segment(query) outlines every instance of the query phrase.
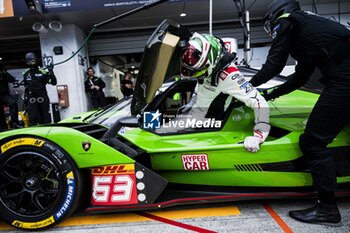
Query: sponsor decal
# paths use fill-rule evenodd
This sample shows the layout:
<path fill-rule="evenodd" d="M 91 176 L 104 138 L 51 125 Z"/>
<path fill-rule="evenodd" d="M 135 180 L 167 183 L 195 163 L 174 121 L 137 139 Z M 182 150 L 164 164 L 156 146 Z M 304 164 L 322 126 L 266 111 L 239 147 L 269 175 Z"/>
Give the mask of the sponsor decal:
<path fill-rule="evenodd" d="M 273 29 L 273 31 L 275 31 L 279 29 L 280 28 L 280 24 L 277 24 Z"/>
<path fill-rule="evenodd" d="M 224 42 L 225 47 L 227 51 L 231 51 L 231 42 Z"/>
<path fill-rule="evenodd" d="M 245 83 L 246 83 L 246 81 L 243 77 L 242 75 L 238 75 L 239 78 L 237 82 L 240 86 L 241 85 Z"/>
<path fill-rule="evenodd" d="M 277 31 L 280 27 L 280 24 L 277 25 L 273 28 L 272 37 L 273 40 L 277 35 Z"/>
<path fill-rule="evenodd" d="M 132 174 L 135 172 L 134 168 L 134 164 L 124 164 L 122 165 L 113 165 L 100 167 L 96 167 L 92 169 L 91 174 L 94 175 L 100 175 L 119 174 Z"/>
<path fill-rule="evenodd" d="M 42 145 L 46 142 L 44 141 L 39 139 L 31 138 L 18 138 L 20 139 L 15 139 L 6 143 L 5 144 L 1 146 L 1 152 L 3 153 L 12 148 L 19 146 L 25 145 L 29 145 L 39 147 L 44 146 Z"/>
<path fill-rule="evenodd" d="M 240 81 L 242 77 L 242 74 L 238 73 L 239 74 L 235 74 L 230 78 L 233 80 L 238 79 L 240 80 L 238 80 L 238 84 Z M 240 78 L 240 79 L 239 79 L 239 78 Z"/>
<path fill-rule="evenodd" d="M 74 192 L 75 182 L 73 172 L 71 171 L 66 175 L 67 181 L 67 185 L 68 187 L 65 200 L 62 205 L 59 209 L 54 215 L 54 219 L 57 220 L 61 217 L 67 212 L 69 208 L 72 203 L 72 200 L 74 196 Z"/>
<path fill-rule="evenodd" d="M 118 133 L 119 134 L 125 134 L 126 132 L 126 128 L 125 127 L 121 127 L 121 128 Z"/>
<path fill-rule="evenodd" d="M 245 81 L 241 86 L 240 84 L 240 89 L 246 90 L 245 91 L 245 93 L 249 93 L 253 90 L 253 86 L 247 81 Z"/>
<path fill-rule="evenodd" d="M 208 155 L 206 154 L 186 154 L 181 156 L 184 169 L 187 170 L 210 170 L 209 166 Z"/>
<path fill-rule="evenodd" d="M 220 76 L 219 76 L 221 80 L 225 80 L 228 75 L 229 74 L 225 71 L 224 71 L 222 72 L 221 72 Z"/>
<path fill-rule="evenodd" d="M 89 141 L 83 141 L 82 144 L 82 146 L 85 152 L 86 151 L 87 152 L 91 147 L 91 142 Z"/>
<path fill-rule="evenodd" d="M 10 224 L 16 227 L 27 229 L 36 229 L 45 227 L 50 225 L 54 223 L 55 221 L 53 216 L 50 217 L 44 220 L 36 222 L 24 222 L 16 220 L 15 220 Z"/>
<path fill-rule="evenodd" d="M 138 203 L 137 194 L 136 184 L 135 169 L 134 164 L 127 164 L 123 165 L 115 165 L 100 167 L 93 168 L 91 172 L 92 176 L 92 190 L 91 201 L 92 205 L 117 205 L 136 204 Z"/>
<path fill-rule="evenodd" d="M 143 118 L 144 122 L 144 128 L 149 129 L 153 129 L 160 128 L 161 124 L 161 114 L 158 109 L 156 112 L 144 112 Z"/>

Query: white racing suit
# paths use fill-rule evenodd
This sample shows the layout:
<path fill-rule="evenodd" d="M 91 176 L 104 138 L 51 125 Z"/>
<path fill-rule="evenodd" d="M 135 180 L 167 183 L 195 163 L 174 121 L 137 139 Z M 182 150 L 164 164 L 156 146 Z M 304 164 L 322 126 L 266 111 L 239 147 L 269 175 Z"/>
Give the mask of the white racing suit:
<path fill-rule="evenodd" d="M 211 81 L 210 78 L 205 78 L 203 84 L 197 83 L 194 93 L 190 102 L 182 109 L 186 109 L 183 114 L 204 122 L 208 118 L 208 114 L 211 109 L 211 105 L 216 105 L 215 100 L 217 100 L 224 94 L 230 95 L 225 100 L 223 112 L 226 111 L 233 97 L 242 102 L 247 106 L 254 110 L 255 120 L 255 125 L 253 129 L 253 135 L 245 138 L 244 145 L 248 151 L 255 152 L 259 149 L 259 144 L 263 143 L 267 137 L 270 129 L 269 120 L 269 109 L 268 104 L 264 98 L 260 94 L 255 87 L 252 86 L 249 82 L 245 80 L 243 76 L 234 64 L 233 62 L 226 69 L 219 74 L 219 78 L 216 86 L 211 85 Z M 174 127 L 172 128 L 161 128 L 155 131 L 159 133 L 175 132 L 179 132 L 185 128 Z M 171 121 L 181 120 L 184 117 L 180 115 Z M 186 112 L 189 108 L 190 110 Z"/>

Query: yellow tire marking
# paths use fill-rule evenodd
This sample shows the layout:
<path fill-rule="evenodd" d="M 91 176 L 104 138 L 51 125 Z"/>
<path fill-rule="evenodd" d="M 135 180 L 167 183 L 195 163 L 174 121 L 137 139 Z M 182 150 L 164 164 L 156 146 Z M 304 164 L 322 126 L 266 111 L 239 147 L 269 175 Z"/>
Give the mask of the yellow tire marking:
<path fill-rule="evenodd" d="M 8 142 L 1 146 L 1 152 L 3 153 L 12 148 L 23 145 L 30 145 L 40 147 L 46 142 L 44 141 L 39 139 L 31 138 L 19 138 Z"/>
<path fill-rule="evenodd" d="M 72 216 L 65 220 L 56 227 L 76 226 L 89 225 L 107 224 L 116 223 L 137 222 L 148 221 L 152 221 L 154 220 L 132 213 L 121 213 L 117 214 L 102 215 L 86 216 Z M 155 211 L 151 211 L 147 213 L 165 218 L 172 219 L 197 218 L 205 217 L 222 216 L 229 216 L 238 215 L 241 213 L 237 207 L 226 206 L 228 207 L 221 207 L 203 208 L 183 210 L 175 210 Z M 13 230 L 13 228 L 2 222 L 0 224 L 0 231 L 9 230 Z"/>

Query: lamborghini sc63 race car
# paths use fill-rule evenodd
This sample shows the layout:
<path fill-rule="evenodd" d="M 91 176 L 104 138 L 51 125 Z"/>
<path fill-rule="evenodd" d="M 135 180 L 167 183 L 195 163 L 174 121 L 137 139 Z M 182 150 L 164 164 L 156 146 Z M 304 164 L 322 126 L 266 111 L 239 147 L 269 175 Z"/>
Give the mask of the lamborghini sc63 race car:
<path fill-rule="evenodd" d="M 254 122 L 254 115 L 251 109 L 234 100 L 226 111 L 222 113 L 218 127 L 208 124 L 207 128 L 190 127 L 174 133 L 160 133 L 155 129 L 156 124 L 168 124 L 176 114 L 179 107 L 188 101 L 196 84 L 196 79 L 182 79 L 167 82 L 166 87 L 157 92 L 163 82 L 178 73 L 180 49 L 189 37 L 189 33 L 178 24 L 165 20 L 151 36 L 146 46 L 133 99 L 126 99 L 114 106 L 94 115 L 87 120 L 34 127 L 6 132 L 0 134 L 0 217 L 7 223 L 17 228 L 33 230 L 42 229 L 56 224 L 74 212 L 79 206 L 81 210 L 88 212 L 126 211 L 159 208 L 175 205 L 250 199 L 307 197 L 313 196 L 311 176 L 298 145 L 298 140 L 312 107 L 318 98 L 318 94 L 302 90 L 298 90 L 288 95 L 275 100 L 270 107 L 271 116 L 270 121 L 272 129 L 268 138 L 257 153 L 247 152 L 242 143 L 246 136 L 251 135 Z M 338 195 L 349 194 L 350 171 L 348 127 L 329 145 L 337 165 Z M 241 71 L 248 79 L 257 71 L 241 67 Z M 276 79 L 268 84 L 275 87 L 283 81 Z M 161 113 L 165 120 L 154 122 L 158 118 Z"/>

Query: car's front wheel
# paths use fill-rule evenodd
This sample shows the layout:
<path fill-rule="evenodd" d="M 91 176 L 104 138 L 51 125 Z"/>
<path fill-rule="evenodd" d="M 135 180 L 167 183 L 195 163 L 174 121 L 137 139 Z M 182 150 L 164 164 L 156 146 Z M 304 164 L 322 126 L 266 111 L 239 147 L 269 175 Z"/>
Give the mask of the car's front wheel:
<path fill-rule="evenodd" d="M 38 229 L 42 229 L 56 224 L 72 213 L 79 203 L 79 198 L 81 191 L 81 180 L 79 172 L 71 158 L 63 149 L 49 141 L 44 139 L 31 137 L 24 137 L 14 139 L 5 143 L 1 146 L 0 169 L 0 215 L 3 220 L 14 227 L 33 230 Z"/>

